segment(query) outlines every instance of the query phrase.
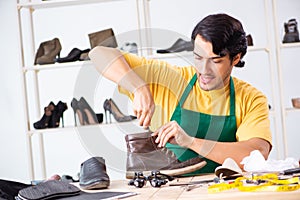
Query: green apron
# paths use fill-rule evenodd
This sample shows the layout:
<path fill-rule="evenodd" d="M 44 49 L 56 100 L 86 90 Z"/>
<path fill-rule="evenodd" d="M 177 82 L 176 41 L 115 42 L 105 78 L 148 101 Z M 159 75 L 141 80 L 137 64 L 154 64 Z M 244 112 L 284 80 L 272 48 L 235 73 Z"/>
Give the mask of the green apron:
<path fill-rule="evenodd" d="M 186 133 L 193 137 L 216 141 L 225 142 L 236 142 L 236 129 L 237 131 L 235 112 L 235 93 L 233 81 L 230 76 L 230 111 L 229 116 L 210 115 L 181 108 L 194 85 L 197 79 L 197 75 L 195 74 L 189 83 L 184 92 L 170 120 L 175 120 Z M 177 157 L 180 161 L 184 161 L 199 155 L 190 149 L 184 148 L 178 145 L 167 143 L 166 147 L 174 152 Z M 205 160 L 208 164 L 201 169 L 187 175 L 193 175 L 201 173 L 214 173 L 215 168 L 221 164 L 219 164 L 200 155 Z"/>

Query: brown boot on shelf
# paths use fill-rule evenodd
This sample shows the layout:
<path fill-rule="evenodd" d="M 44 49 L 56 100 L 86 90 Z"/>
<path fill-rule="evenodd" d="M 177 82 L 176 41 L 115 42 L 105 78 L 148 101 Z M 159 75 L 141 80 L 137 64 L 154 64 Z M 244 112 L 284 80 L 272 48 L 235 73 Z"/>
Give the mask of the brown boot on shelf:
<path fill-rule="evenodd" d="M 201 168 L 206 165 L 206 161 L 199 157 L 196 157 L 186 161 L 182 162 L 178 160 L 173 152 L 164 147 L 160 148 L 155 142 L 155 137 L 151 136 L 151 132 L 145 132 L 147 133 L 142 133 L 126 135 L 125 138 L 127 146 L 127 157 L 126 174 L 126 178 L 131 179 L 134 177 L 135 173 L 140 171 L 146 174 L 150 174 L 154 170 L 158 170 L 162 173 L 172 176 L 178 176 L 190 173 Z"/>
<path fill-rule="evenodd" d="M 60 42 L 58 38 L 54 38 L 53 40 L 46 41 L 41 43 L 38 50 L 36 54 L 34 63 L 35 65 L 38 64 L 42 65 L 47 64 L 54 64 L 57 56 L 60 57 L 60 52 L 62 48 Z"/>
<path fill-rule="evenodd" d="M 93 48 L 97 46 L 101 46 L 110 47 L 116 48 L 118 46 L 117 43 L 116 39 L 113 32 L 112 28 L 108 28 L 110 29 L 107 29 L 92 33 L 88 34 L 88 35 L 90 42 L 91 48 Z"/>

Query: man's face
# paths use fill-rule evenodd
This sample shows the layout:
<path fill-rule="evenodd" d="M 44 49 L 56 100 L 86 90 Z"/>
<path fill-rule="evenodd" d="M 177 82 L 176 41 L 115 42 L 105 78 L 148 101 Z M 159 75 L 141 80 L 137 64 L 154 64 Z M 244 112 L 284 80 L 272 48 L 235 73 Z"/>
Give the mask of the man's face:
<path fill-rule="evenodd" d="M 195 40 L 194 51 L 195 67 L 197 74 L 199 84 L 202 89 L 207 91 L 210 90 L 220 89 L 229 83 L 230 75 L 234 65 L 238 63 L 240 57 L 239 55 L 231 61 L 228 54 L 222 57 L 213 53 L 212 43 L 206 41 L 198 34 Z"/>

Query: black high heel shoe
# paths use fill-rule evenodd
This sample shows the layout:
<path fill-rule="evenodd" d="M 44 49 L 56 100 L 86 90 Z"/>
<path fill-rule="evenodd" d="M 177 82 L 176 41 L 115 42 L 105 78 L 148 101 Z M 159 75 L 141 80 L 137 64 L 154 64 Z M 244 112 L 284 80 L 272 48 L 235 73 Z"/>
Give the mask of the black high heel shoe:
<path fill-rule="evenodd" d="M 64 111 L 66 111 L 68 109 L 67 104 L 61 101 L 59 101 L 57 105 L 55 107 L 53 112 L 52 113 L 51 124 L 50 122 L 48 128 L 54 128 L 59 127 L 60 123 L 60 119 L 62 119 L 62 127 L 64 127 L 64 120 L 63 115 Z"/>
<path fill-rule="evenodd" d="M 110 98 L 111 99 L 106 99 L 103 105 L 104 111 L 105 111 L 105 115 L 106 123 L 108 123 L 107 116 L 107 111 L 110 119 L 110 124 L 111 122 L 111 114 L 112 114 L 116 121 L 119 122 L 124 122 L 131 121 L 137 118 L 135 117 L 137 116 L 128 115 L 124 115 L 117 106 L 114 101 Z"/>
<path fill-rule="evenodd" d="M 82 111 L 79 106 L 79 101 L 77 101 L 74 97 L 71 102 L 71 107 L 72 107 L 74 112 L 74 116 L 75 126 L 77 126 L 76 114 L 78 115 L 79 121 L 81 125 L 83 125 L 87 124 L 87 117 L 85 113 L 85 112 Z"/>
<path fill-rule="evenodd" d="M 60 57 L 60 52 L 62 48 L 60 42 L 58 38 L 54 38 L 53 40 L 46 41 L 41 43 L 36 54 L 34 63 L 35 65 L 38 64 L 42 65 L 45 64 L 51 64 L 55 63 L 55 60 L 57 56 Z"/>
<path fill-rule="evenodd" d="M 74 112 L 74 116 L 75 126 L 77 126 L 76 114 L 78 115 L 79 121 L 81 125 L 85 125 L 102 123 L 103 121 L 103 114 L 101 113 L 95 113 L 88 103 L 87 102 L 82 96 L 78 102 L 74 97 L 71 102 L 71 107 L 72 107 Z"/>
<path fill-rule="evenodd" d="M 51 101 L 48 106 L 44 108 L 44 114 L 41 119 L 33 124 L 34 128 L 37 129 L 41 129 L 48 128 L 49 122 L 51 121 L 52 117 L 52 112 L 53 112 L 55 108 L 55 104 Z"/>
<path fill-rule="evenodd" d="M 97 117 L 96 113 L 93 110 L 87 102 L 84 97 L 81 97 L 79 101 L 78 100 L 78 105 L 79 107 L 86 117 L 86 119 L 85 119 L 87 124 L 95 124 L 99 123 Z"/>

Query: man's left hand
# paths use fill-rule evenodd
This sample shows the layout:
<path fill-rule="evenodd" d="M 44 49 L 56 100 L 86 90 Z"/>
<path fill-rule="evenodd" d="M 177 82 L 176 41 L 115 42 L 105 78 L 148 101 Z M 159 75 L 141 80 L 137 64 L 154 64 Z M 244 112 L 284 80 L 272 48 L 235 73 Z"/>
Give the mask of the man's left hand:
<path fill-rule="evenodd" d="M 163 147 L 165 146 L 167 142 L 169 142 L 173 144 L 176 144 L 183 147 L 189 148 L 191 145 L 194 139 L 194 138 L 188 135 L 179 125 L 176 121 L 172 121 L 167 123 L 158 129 L 153 133 L 152 132 L 152 136 L 157 136 L 157 138 L 154 142 L 158 143 L 158 147 Z"/>

